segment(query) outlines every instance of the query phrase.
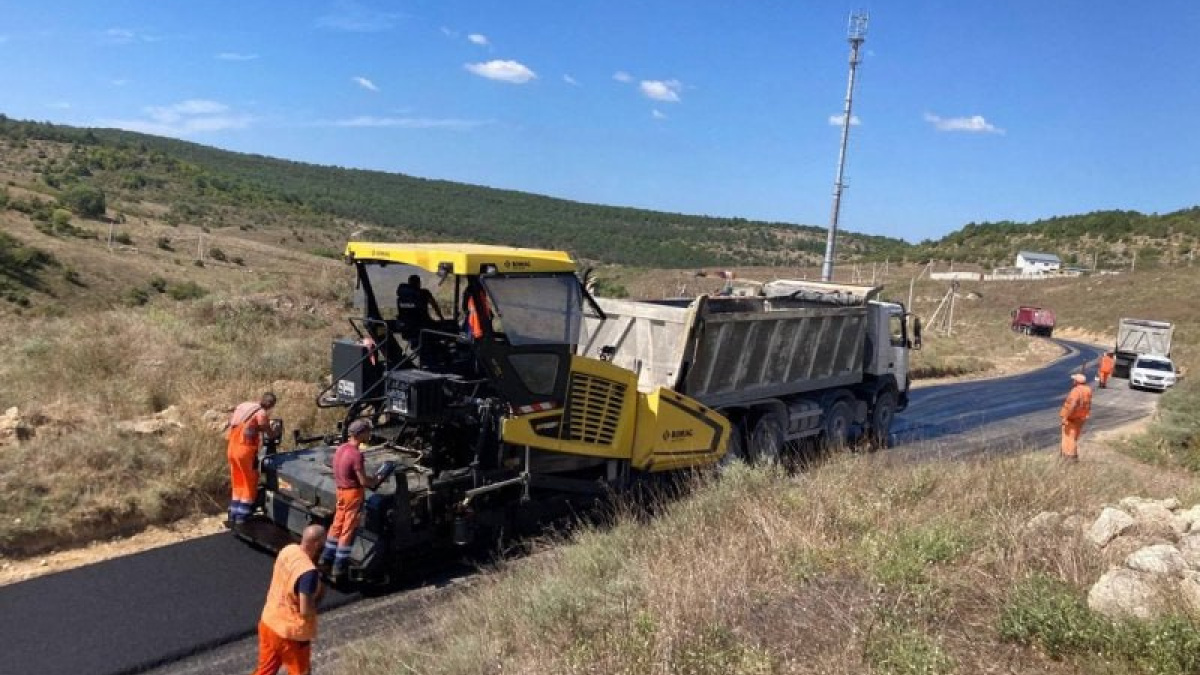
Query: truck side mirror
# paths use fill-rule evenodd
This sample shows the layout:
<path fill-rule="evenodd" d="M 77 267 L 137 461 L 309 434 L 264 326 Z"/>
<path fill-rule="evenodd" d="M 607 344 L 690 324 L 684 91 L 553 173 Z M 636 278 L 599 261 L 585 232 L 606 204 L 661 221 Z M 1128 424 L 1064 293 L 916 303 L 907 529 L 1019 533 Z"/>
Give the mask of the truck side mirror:
<path fill-rule="evenodd" d="M 921 350 L 922 346 L 922 327 L 920 317 L 914 317 L 913 324 L 913 336 L 910 347 L 915 350 Z"/>

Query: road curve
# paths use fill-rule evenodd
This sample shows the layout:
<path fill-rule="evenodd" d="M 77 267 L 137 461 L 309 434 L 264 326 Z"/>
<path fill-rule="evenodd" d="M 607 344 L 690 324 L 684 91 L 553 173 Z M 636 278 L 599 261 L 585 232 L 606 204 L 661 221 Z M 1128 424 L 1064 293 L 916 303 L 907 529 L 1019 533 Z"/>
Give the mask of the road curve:
<path fill-rule="evenodd" d="M 203 675 L 251 671 L 255 657 L 257 620 L 270 575 L 272 557 L 224 533 L 118 558 L 0 588 L 0 632 L 5 638 L 5 655 L 0 671 L 13 673 L 118 675 L 144 672 Z M 1059 428 L 1056 411 L 1069 387 L 1068 374 L 1083 367 L 1093 375 L 1099 350 L 1086 344 L 1058 341 L 1066 355 L 1045 368 L 1013 377 L 940 385 L 914 390 L 909 408 L 897 420 L 892 449 L 919 458 L 957 458 L 995 452 L 1013 452 L 1050 447 L 1057 443 Z M 403 624 L 406 630 L 421 630 L 425 607 L 462 583 L 462 568 L 455 573 L 425 579 L 421 586 L 386 597 L 369 599 L 336 593 L 327 595 L 322 607 L 321 632 L 313 658 L 317 668 L 333 659 L 339 646 L 370 633 L 373 626 Z M 1125 380 L 1114 380 L 1113 387 L 1095 393 L 1093 418 L 1085 431 L 1082 453 L 1086 459 L 1086 432 L 1115 427 L 1152 413 L 1157 395 L 1127 390 Z"/>

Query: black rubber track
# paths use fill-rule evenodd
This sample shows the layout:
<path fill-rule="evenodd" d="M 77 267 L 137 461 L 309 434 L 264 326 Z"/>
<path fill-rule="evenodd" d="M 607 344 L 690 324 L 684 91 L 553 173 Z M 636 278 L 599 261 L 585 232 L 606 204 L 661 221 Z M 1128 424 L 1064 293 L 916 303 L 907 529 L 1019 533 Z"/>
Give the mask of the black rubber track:
<path fill-rule="evenodd" d="M 254 634 L 270 578 L 274 556 L 251 547 L 226 532 L 118 558 L 0 588 L 0 633 L 4 643 L 0 673 L 52 675 L 112 675 L 136 672 Z M 329 590 L 321 608 L 333 608 L 354 598 Z"/>

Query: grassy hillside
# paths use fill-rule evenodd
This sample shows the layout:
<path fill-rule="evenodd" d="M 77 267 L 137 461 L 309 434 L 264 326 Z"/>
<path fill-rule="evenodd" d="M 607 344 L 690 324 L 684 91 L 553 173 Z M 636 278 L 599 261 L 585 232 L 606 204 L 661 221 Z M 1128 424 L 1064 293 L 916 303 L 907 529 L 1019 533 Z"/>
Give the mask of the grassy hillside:
<path fill-rule="evenodd" d="M 117 200 L 133 203 L 149 199 L 165 204 L 169 220 L 213 227 L 234 224 L 230 207 L 249 210 L 262 218 L 252 226 L 281 224 L 330 230 L 340 222 L 361 224 L 340 230 L 343 236 L 364 223 L 385 229 L 385 236 L 476 241 L 566 249 L 587 260 L 662 267 L 732 264 L 795 264 L 819 260 L 824 251 L 824 229 L 730 218 L 715 218 L 586 204 L 525 193 L 379 172 L 327 167 L 219 150 L 187 142 L 116 130 L 88 129 L 15 121 L 0 116 L 0 139 L 9 151 L 35 150 L 34 156 L 14 167 L 38 174 L 39 184 L 56 190 L 80 181 L 97 184 Z M 839 251 L 847 260 L 867 256 L 883 257 L 907 247 L 901 240 L 845 232 Z"/>

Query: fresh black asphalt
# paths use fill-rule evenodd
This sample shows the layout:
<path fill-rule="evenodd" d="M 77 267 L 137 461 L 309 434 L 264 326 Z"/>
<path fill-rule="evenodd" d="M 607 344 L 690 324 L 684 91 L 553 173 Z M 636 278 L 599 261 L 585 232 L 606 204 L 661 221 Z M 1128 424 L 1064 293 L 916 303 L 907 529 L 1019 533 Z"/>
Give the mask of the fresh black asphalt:
<path fill-rule="evenodd" d="M 38 578 L 0 588 L 0 631 L 4 645 L 0 673 L 52 675 L 112 675 L 136 672 L 254 634 L 271 574 L 273 558 L 226 533 L 213 535 Z M 351 597 L 333 592 L 326 595 L 323 608 L 346 603 Z M 249 673 L 254 663 L 247 663 L 244 668 Z"/>
<path fill-rule="evenodd" d="M 0 673 L 115 675 L 148 671 L 201 673 L 248 672 L 252 669 L 257 619 L 271 574 L 272 557 L 226 533 L 214 535 L 0 587 L 0 632 L 4 644 Z M 1068 374 L 1083 367 L 1093 376 L 1099 350 L 1084 344 L 1062 342 L 1068 354 L 1045 369 L 1009 378 L 934 386 L 914 390 L 909 409 L 897 419 L 893 449 L 921 457 L 966 457 L 983 452 L 1032 450 L 1058 443 L 1057 409 L 1069 387 Z M 331 609 L 360 599 L 330 591 L 322 605 L 322 635 L 317 648 L 327 652 L 329 638 L 362 634 L 363 625 L 380 620 L 367 615 L 415 611 L 405 603 L 411 591 L 389 599 L 368 601 L 335 612 Z M 1116 380 L 1113 387 L 1096 393 L 1090 430 L 1114 427 L 1150 414 L 1156 395 L 1125 390 L 1125 380 Z M 338 615 L 346 617 L 344 630 L 336 630 Z M 1086 430 L 1082 452 L 1086 460 Z"/>

